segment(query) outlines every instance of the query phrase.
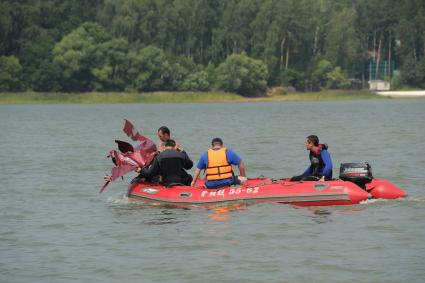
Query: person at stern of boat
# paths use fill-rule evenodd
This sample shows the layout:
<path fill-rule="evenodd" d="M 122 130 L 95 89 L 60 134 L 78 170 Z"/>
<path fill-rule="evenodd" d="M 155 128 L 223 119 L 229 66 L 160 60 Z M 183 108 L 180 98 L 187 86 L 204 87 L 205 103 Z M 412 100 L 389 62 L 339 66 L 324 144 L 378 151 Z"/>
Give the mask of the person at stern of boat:
<path fill-rule="evenodd" d="M 160 175 L 160 183 L 165 186 L 180 185 L 184 185 L 189 186 L 192 180 L 192 176 L 185 171 L 193 167 L 193 162 L 185 151 L 181 151 L 177 149 L 175 140 L 169 139 L 164 143 L 164 150 L 156 156 L 152 164 L 149 168 L 145 168 L 140 171 L 138 178 L 143 178 L 150 179 L 154 176 Z"/>
<path fill-rule="evenodd" d="M 328 146 L 325 144 L 319 144 L 319 138 L 315 135 L 311 135 L 306 138 L 305 143 L 306 149 L 310 151 L 309 156 L 310 161 L 310 165 L 305 171 L 302 175 L 292 177 L 290 181 L 311 181 L 316 180 L 320 181 L 331 180 L 332 178 L 332 172 L 333 166 L 332 162 L 331 157 L 328 151 Z"/>
<path fill-rule="evenodd" d="M 211 143 L 211 147 L 206 153 L 202 154 L 195 170 L 193 180 L 190 186 L 195 186 L 197 180 L 200 174 L 201 170 L 205 170 L 206 178 L 205 186 L 208 188 L 218 188 L 247 183 L 246 172 L 244 163 L 240 157 L 233 151 L 225 148 L 221 138 L 214 138 Z M 232 165 L 238 166 L 240 176 L 235 176 L 233 170 Z"/>

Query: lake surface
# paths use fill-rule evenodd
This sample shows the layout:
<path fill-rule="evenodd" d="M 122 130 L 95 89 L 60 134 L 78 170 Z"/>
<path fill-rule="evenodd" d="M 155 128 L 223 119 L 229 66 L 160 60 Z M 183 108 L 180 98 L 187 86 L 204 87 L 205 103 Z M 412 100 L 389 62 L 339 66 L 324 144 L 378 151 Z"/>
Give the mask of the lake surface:
<path fill-rule="evenodd" d="M 0 105 L 0 282 L 275 282 L 423 282 L 425 277 L 425 156 L 424 152 L 425 130 L 425 100 L 370 100 L 362 101 L 202 104 L 72 105 L 30 105 L 20 106 Z M 142 132 L 156 141 L 156 129 L 164 124 L 170 127 L 174 137 L 196 162 L 213 137 L 220 136 L 228 147 L 239 153 L 246 163 L 248 176 L 286 177 L 302 173 L 308 164 L 307 153 L 303 145 L 306 135 L 316 134 L 328 145 L 334 164 L 334 177 L 338 177 L 339 163 L 367 161 L 371 164 L 374 176 L 385 178 L 405 189 L 409 195 L 408 199 L 392 201 L 371 201 L 355 206 L 300 208 L 282 204 L 263 204 L 206 210 L 202 208 L 178 209 L 148 206 L 128 201 L 125 196 L 127 184 L 133 175 L 110 185 L 102 195 L 97 194 L 104 174 L 109 172 L 112 163 L 106 157 L 108 150 L 114 148 L 114 139 L 129 140 L 121 130 L 124 118 L 130 119 Z"/>

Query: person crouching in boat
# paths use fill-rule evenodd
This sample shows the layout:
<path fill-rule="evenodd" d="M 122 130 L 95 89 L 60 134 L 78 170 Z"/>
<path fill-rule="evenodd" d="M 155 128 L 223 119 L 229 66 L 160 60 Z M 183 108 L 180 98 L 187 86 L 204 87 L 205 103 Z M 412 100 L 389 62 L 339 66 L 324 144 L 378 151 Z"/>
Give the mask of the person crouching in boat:
<path fill-rule="evenodd" d="M 166 149 L 165 143 L 169 140 L 171 139 L 171 132 L 169 128 L 165 126 L 161 126 L 157 131 L 157 135 L 159 139 L 159 143 L 157 147 L 157 153 L 156 153 L 154 158 L 151 163 L 146 168 L 150 168 L 154 162 L 158 155 Z M 152 175 L 144 178 L 146 181 L 154 183 L 160 183 L 160 175 Z M 175 150 L 183 152 L 184 151 L 182 147 L 177 143 L 176 143 L 174 139 L 175 145 Z M 137 183 L 139 179 L 142 178 L 143 174 L 141 174 L 134 179 Z M 145 173 L 148 169 L 144 169 Z"/>
<path fill-rule="evenodd" d="M 305 141 L 305 145 L 306 149 L 310 151 L 309 157 L 311 164 L 305 171 L 302 175 L 292 177 L 290 181 L 312 181 L 316 180 L 323 181 L 332 179 L 332 171 L 333 167 L 331 157 L 328 151 L 328 146 L 325 144 L 319 144 L 319 138 L 315 135 L 309 135 Z"/>
<path fill-rule="evenodd" d="M 214 138 L 211 144 L 211 148 L 201 156 L 196 168 L 191 186 L 195 186 L 197 180 L 200 174 L 201 170 L 205 170 L 206 174 L 206 179 L 205 186 L 208 188 L 217 188 L 230 186 L 236 184 L 247 183 L 245 168 L 244 162 L 242 160 L 234 151 L 226 149 L 221 138 Z M 240 176 L 235 176 L 233 170 L 232 165 L 238 166 Z"/>
<path fill-rule="evenodd" d="M 160 175 L 160 183 L 165 186 L 178 185 L 184 185 L 189 186 L 192 180 L 192 176 L 185 171 L 193 167 L 193 162 L 185 151 L 181 151 L 177 150 L 175 141 L 169 138 L 164 144 L 164 150 L 156 156 L 152 164 L 149 168 L 145 168 L 140 171 L 138 178 L 144 178 L 148 180 L 155 176 Z"/>

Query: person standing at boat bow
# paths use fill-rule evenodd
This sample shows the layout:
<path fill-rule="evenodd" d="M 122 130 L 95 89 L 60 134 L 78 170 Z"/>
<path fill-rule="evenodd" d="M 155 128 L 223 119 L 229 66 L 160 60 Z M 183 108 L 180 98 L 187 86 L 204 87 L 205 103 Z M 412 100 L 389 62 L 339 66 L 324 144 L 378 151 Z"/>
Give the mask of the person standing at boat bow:
<path fill-rule="evenodd" d="M 159 183 L 160 181 L 160 175 L 149 174 L 145 174 L 155 162 L 161 152 L 165 151 L 167 147 L 166 146 L 167 141 L 171 140 L 171 132 L 169 128 L 165 126 L 161 126 L 157 131 L 157 135 L 159 139 L 159 143 L 157 147 L 157 152 L 154 158 L 150 164 L 144 168 L 138 168 L 137 172 L 141 173 L 135 179 L 136 182 L 143 176 L 146 180 L 155 183 Z M 174 150 L 182 152 L 184 152 L 183 148 L 173 140 L 175 144 L 174 149 Z M 158 171 L 156 170 L 152 170 L 152 172 Z M 190 184 L 190 180 L 189 182 L 188 186 Z"/>
<path fill-rule="evenodd" d="M 306 149 L 310 151 L 309 156 L 310 161 L 311 165 L 307 168 L 303 174 L 299 176 L 292 177 L 290 181 L 311 181 L 316 180 L 316 177 L 319 181 L 332 180 L 332 172 L 333 166 L 330 154 L 327 150 L 328 146 L 325 144 L 319 144 L 319 138 L 315 135 L 311 135 L 306 138 L 305 143 Z"/>
<path fill-rule="evenodd" d="M 165 144 L 170 138 L 171 140 L 171 132 L 169 128 L 165 126 L 161 126 L 158 130 L 157 133 L 158 139 L 159 137 L 160 142 L 157 147 L 157 151 L 160 152 L 164 151 L 165 149 Z M 181 151 L 183 151 L 183 149 L 177 142 L 176 144 L 176 150 Z"/>
<path fill-rule="evenodd" d="M 247 182 L 244 161 L 233 151 L 225 148 L 221 138 L 214 138 L 211 143 L 211 148 L 201 156 L 196 168 L 191 186 L 195 186 L 197 180 L 200 174 L 201 170 L 205 170 L 206 174 L 206 179 L 205 186 L 208 188 L 217 188 L 230 186 L 236 184 L 246 184 Z M 240 176 L 235 176 L 233 170 L 232 165 L 238 166 Z"/>

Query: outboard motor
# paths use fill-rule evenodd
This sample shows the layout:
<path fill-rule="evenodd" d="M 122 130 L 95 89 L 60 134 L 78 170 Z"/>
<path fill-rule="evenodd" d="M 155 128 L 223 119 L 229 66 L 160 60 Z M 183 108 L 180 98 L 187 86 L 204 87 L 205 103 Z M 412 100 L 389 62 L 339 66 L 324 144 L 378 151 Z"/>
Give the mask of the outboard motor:
<path fill-rule="evenodd" d="M 366 184 L 372 181 L 373 178 L 372 173 L 371 166 L 366 162 L 364 163 L 341 163 L 340 168 L 340 173 L 339 177 L 341 180 L 353 182 L 354 183 L 360 187 L 364 189 L 366 188 Z"/>

